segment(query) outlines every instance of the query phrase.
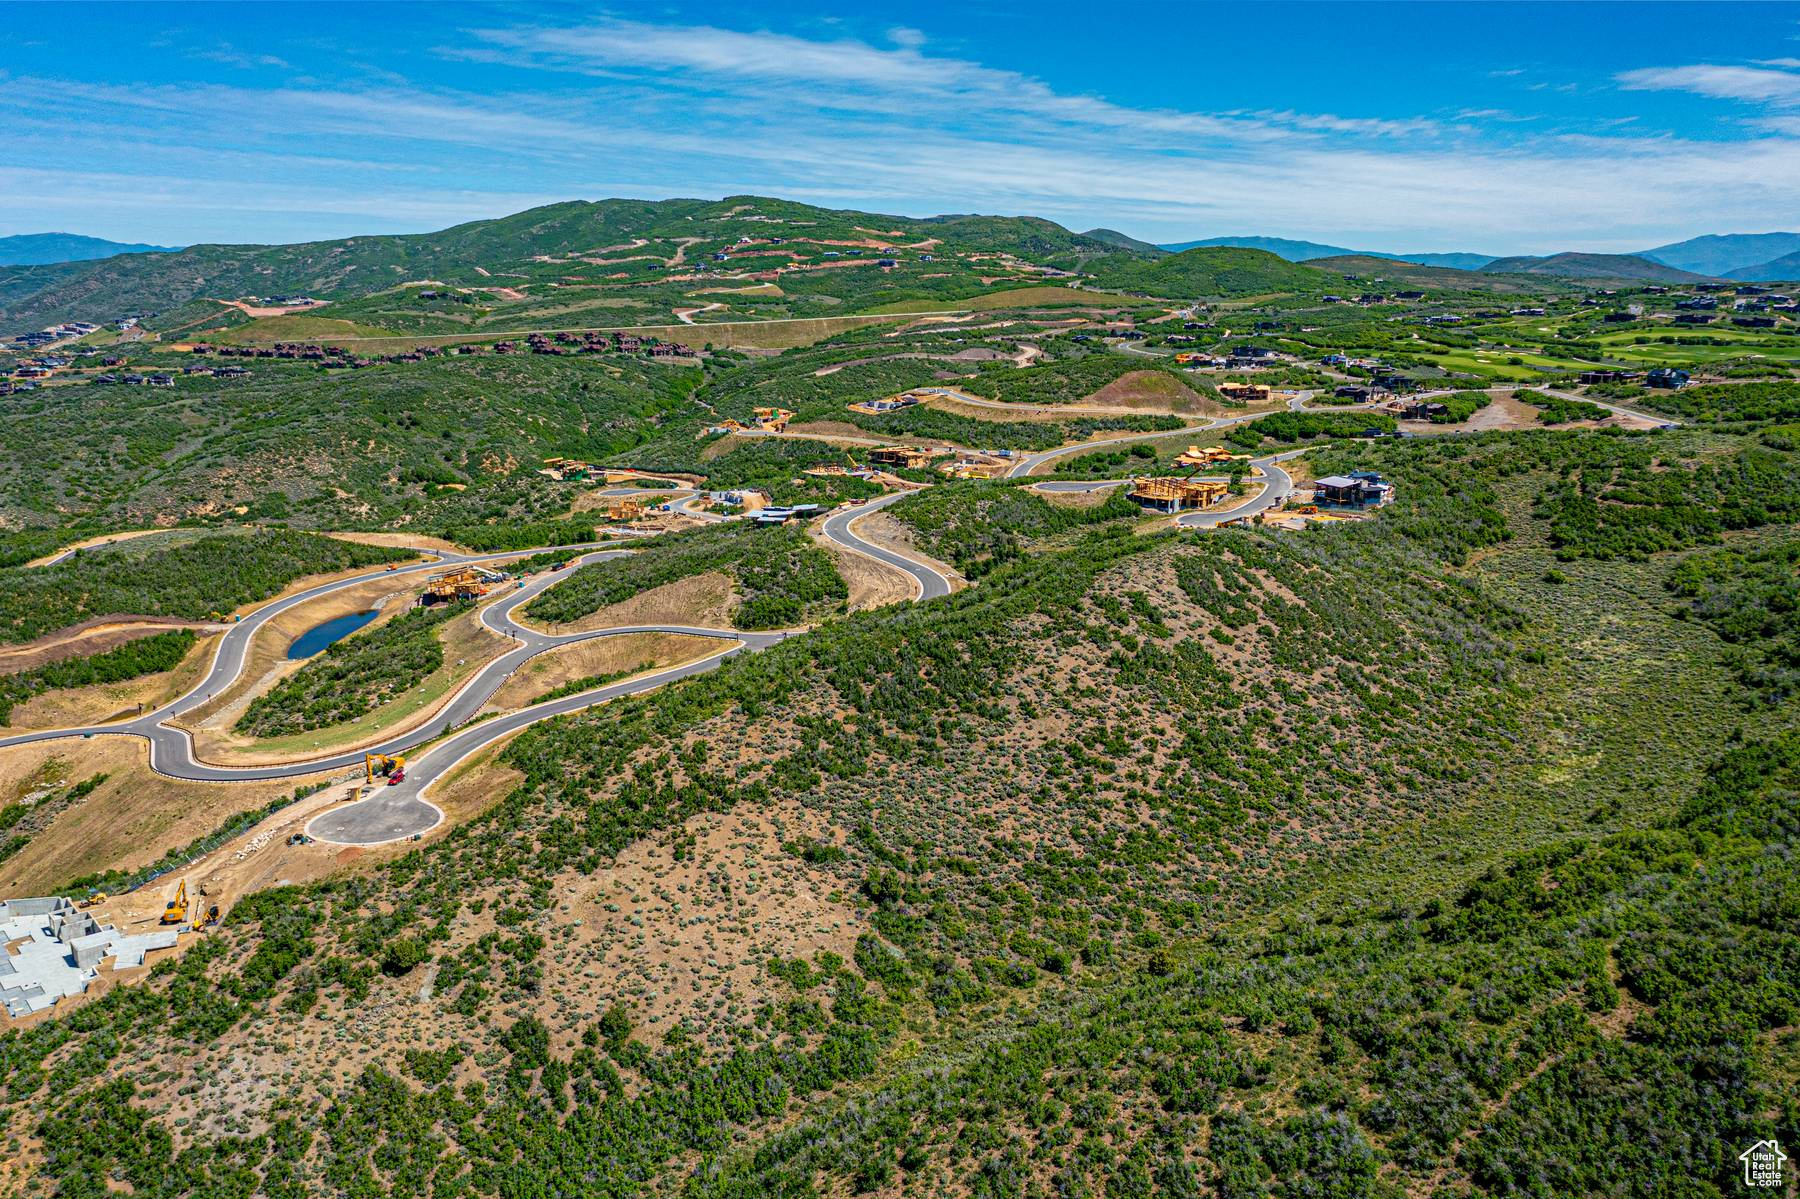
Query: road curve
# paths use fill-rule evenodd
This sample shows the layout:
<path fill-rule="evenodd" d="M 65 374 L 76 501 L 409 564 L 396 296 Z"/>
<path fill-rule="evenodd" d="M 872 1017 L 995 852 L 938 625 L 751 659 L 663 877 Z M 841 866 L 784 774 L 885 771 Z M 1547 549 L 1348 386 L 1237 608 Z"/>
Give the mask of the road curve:
<path fill-rule="evenodd" d="M 1260 469 L 1265 477 L 1264 489 L 1255 497 L 1230 509 L 1189 513 L 1177 516 L 1175 523 L 1182 528 L 1210 529 L 1224 522 L 1251 518 L 1285 503 L 1294 491 L 1292 478 L 1279 464 L 1307 452 L 1307 447 L 1252 460 L 1252 465 Z"/>
<path fill-rule="evenodd" d="M 190 734 L 164 722 L 201 706 L 241 676 L 252 638 L 267 621 L 299 604 L 375 579 L 409 576 L 453 563 L 498 561 L 534 551 L 488 555 L 440 554 L 438 560 L 324 583 L 268 605 L 227 629 L 205 679 L 176 700 L 129 722 L 29 732 L 0 739 L 0 748 L 74 737 L 135 736 L 148 741 L 152 770 L 187 781 L 220 782 L 280 779 L 362 765 L 365 753 L 409 754 L 475 718 L 512 673 L 537 653 L 580 641 L 639 633 L 661 633 L 735 641 L 734 647 L 700 659 L 587 692 L 536 705 L 475 723 L 409 762 L 405 780 L 356 803 L 324 813 L 308 825 L 311 836 L 344 844 L 366 845 L 413 836 L 433 828 L 443 817 L 421 794 L 458 761 L 526 725 L 622 696 L 638 694 L 713 668 L 731 654 L 776 645 L 794 631 L 752 632 L 670 624 L 635 625 L 566 634 L 545 633 L 517 622 L 515 612 L 568 575 L 548 571 L 481 609 L 483 626 L 519 644 L 477 672 L 434 717 L 419 726 L 375 744 L 299 762 L 241 767 L 212 765 L 195 759 Z M 904 571 L 914 579 L 922 599 L 949 593 L 951 581 L 942 573 L 862 540 L 848 527 L 851 519 L 903 499 L 903 491 L 827 518 L 825 532 L 836 543 Z M 583 555 L 581 563 L 607 560 L 631 551 L 601 550 Z"/>
<path fill-rule="evenodd" d="M 826 517 L 820 531 L 835 544 L 901 571 L 913 580 L 916 590 L 915 601 L 923 601 L 950 595 L 952 585 L 949 577 L 932 566 L 903 556 L 868 542 L 857 535 L 851 527 L 853 521 L 896 503 L 911 493 L 902 491 L 890 494 L 852 508 L 842 509 Z"/>

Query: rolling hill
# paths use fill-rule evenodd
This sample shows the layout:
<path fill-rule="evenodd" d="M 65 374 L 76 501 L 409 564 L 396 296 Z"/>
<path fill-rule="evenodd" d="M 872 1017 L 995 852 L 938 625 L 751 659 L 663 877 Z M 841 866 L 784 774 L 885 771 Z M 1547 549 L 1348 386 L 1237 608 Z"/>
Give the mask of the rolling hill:
<path fill-rule="evenodd" d="M 1518 256 L 1498 259 L 1484 266 L 1483 271 L 1498 274 L 1533 274 L 1575 279 L 1609 279 L 1667 283 L 1703 282 L 1711 277 L 1682 270 L 1632 255 L 1566 252 L 1548 256 Z"/>
<path fill-rule="evenodd" d="M 1173 298 L 1226 295 L 1245 295 L 1328 287 L 1335 281 L 1327 274 L 1262 250 L 1221 247 L 1199 247 L 1150 261 L 1121 253 L 1090 262 L 1086 267 L 1103 286 Z"/>
<path fill-rule="evenodd" d="M 822 208 L 772 198 L 737 196 L 715 201 L 697 199 L 569 201 L 427 234 L 370 236 L 288 245 L 199 245 L 171 253 L 125 255 L 89 263 L 22 266 L 0 275 L 0 334 L 19 332 L 70 319 L 103 320 L 126 312 L 167 312 L 196 299 L 303 293 L 330 300 L 367 296 L 415 279 L 490 289 L 512 277 L 560 282 L 572 258 L 626 250 L 654 238 L 701 253 L 727 251 L 741 237 L 777 233 L 853 246 L 868 245 L 872 236 L 895 235 L 922 243 L 935 239 L 945 248 L 1011 254 L 1036 264 L 1073 269 L 1094 258 L 1132 252 L 1037 218 L 957 214 L 920 219 Z"/>
<path fill-rule="evenodd" d="M 1097 241 L 1150 256 L 1156 256 L 1168 251 L 1168 247 L 1160 247 L 1131 237 L 1118 231 L 1106 228 L 1096 228 L 1084 232 L 1081 236 Z"/>
<path fill-rule="evenodd" d="M 1314 269 L 1338 273 L 1349 279 L 1399 283 L 1435 291 L 1455 291 L 1502 294 L 1540 294 L 1558 287 L 1556 282 L 1539 274 L 1521 278 L 1444 266 L 1427 265 L 1369 255 L 1346 255 L 1310 260 L 1306 265 Z"/>
<path fill-rule="evenodd" d="M 1425 265 L 1475 271 L 1494 260 L 1493 256 L 1473 252 L 1417 253 L 1395 253 L 1352 249 L 1309 241 L 1257 236 L 1236 237 L 1221 237 L 1161 246 L 1163 250 L 1178 252 L 1196 248 L 1227 247 L 1258 249 L 1272 253 L 1293 262 L 1311 262 L 1323 258 L 1356 257 L 1395 260 Z"/>
<path fill-rule="evenodd" d="M 1742 267 L 1726 272 L 1726 277 L 1748 281 L 1785 281 L 1800 280 L 1800 249 L 1771 261 L 1748 267 Z"/>
<path fill-rule="evenodd" d="M 0 266 L 36 265 L 97 260 L 126 254 L 175 252 L 178 248 L 146 244 L 129 244 L 69 233 L 40 233 L 0 237 Z"/>

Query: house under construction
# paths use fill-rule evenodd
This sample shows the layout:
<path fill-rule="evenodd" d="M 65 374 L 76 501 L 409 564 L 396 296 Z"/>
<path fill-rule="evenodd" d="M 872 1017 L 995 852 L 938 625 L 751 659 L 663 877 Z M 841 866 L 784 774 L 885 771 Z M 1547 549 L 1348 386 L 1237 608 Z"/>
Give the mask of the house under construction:
<path fill-rule="evenodd" d="M 1247 403 L 1259 403 L 1268 401 L 1272 393 L 1267 385 L 1233 382 L 1225 382 L 1218 385 L 1218 390 L 1222 398 L 1231 401 Z"/>
<path fill-rule="evenodd" d="M 1010 459 L 998 456 L 973 452 L 964 452 L 953 461 L 940 468 L 949 477 L 957 479 L 989 479 L 1003 477 L 1013 464 Z"/>
<path fill-rule="evenodd" d="M 1168 515 L 1205 507 L 1216 502 L 1225 495 L 1229 484 L 1227 480 L 1210 478 L 1140 477 L 1134 479 L 1128 497 L 1145 509 Z"/>
<path fill-rule="evenodd" d="M 760 407 L 753 410 L 752 421 L 754 427 L 774 432 L 783 432 L 796 413 L 792 411 L 776 407 Z"/>
<path fill-rule="evenodd" d="M 1221 446 L 1197 447 L 1190 445 L 1175 461 L 1175 466 L 1193 470 L 1230 462 L 1242 458 L 1248 458 L 1248 455 L 1233 454 Z"/>
<path fill-rule="evenodd" d="M 643 519 L 647 516 L 647 510 L 643 498 L 635 496 L 608 498 L 605 505 L 605 510 L 608 520 L 627 523 Z"/>
<path fill-rule="evenodd" d="M 476 599 L 484 596 L 508 578 L 505 573 L 478 566 L 464 566 L 429 576 L 419 603 L 426 606 L 442 603 Z"/>
<path fill-rule="evenodd" d="M 897 445 L 878 447 L 870 450 L 868 456 L 869 461 L 880 465 L 912 469 L 926 469 L 932 460 L 939 455 L 941 451 L 920 447 Z"/>

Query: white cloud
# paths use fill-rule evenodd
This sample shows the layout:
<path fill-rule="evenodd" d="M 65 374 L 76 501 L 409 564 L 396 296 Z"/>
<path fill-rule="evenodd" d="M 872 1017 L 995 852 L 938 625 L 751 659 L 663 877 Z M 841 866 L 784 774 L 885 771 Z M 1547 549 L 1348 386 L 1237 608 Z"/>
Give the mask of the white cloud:
<path fill-rule="evenodd" d="M 1783 105 L 1800 103 L 1800 72 L 1756 67 L 1702 64 L 1685 66 L 1637 69 L 1620 73 L 1616 79 L 1625 90 L 1667 90 L 1682 91 L 1714 98 Z M 1794 64 L 1795 60 L 1773 60 L 1783 66 Z"/>
<path fill-rule="evenodd" d="M 297 237 L 436 226 L 571 197 L 772 194 L 880 212 L 999 211 L 1047 216 L 1080 229 L 1102 223 L 1157 240 L 1251 231 L 1410 250 L 1435 247 L 1499 252 L 1642 247 L 1702 229 L 1773 227 L 1800 185 L 1800 125 L 1778 110 L 1722 141 L 1625 134 L 1622 117 L 1586 122 L 1580 135 L 1525 137 L 1510 127 L 1539 118 L 1484 108 L 1400 117 L 1247 108 L 1224 111 L 1134 108 L 1103 96 L 1065 93 L 1037 78 L 929 51 L 917 30 L 887 30 L 884 42 L 605 20 L 581 28 L 478 30 L 444 55 L 519 68 L 517 89 L 453 90 L 386 76 L 353 89 L 292 84 L 127 86 L 0 76 L 0 160 L 44 168 L 0 173 L 0 223 L 22 228 L 95 222 L 138 240 L 187 241 L 305 229 Z M 1619 77 L 1625 87 L 1698 87 L 1695 67 L 1654 69 Z M 130 211 L 167 213 L 162 224 L 133 230 L 116 223 Z M 1716 68 L 1796 79 L 1782 69 Z"/>

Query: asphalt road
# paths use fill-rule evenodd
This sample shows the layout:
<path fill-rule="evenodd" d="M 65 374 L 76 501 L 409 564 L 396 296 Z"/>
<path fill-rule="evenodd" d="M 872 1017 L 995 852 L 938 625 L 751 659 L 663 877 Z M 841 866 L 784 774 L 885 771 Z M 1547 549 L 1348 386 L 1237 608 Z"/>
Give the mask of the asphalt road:
<path fill-rule="evenodd" d="M 1175 524 L 1183 528 L 1212 528 L 1227 520 L 1247 519 L 1283 504 L 1294 491 L 1292 478 L 1279 464 L 1306 452 L 1305 448 L 1252 460 L 1252 465 L 1261 469 L 1265 476 L 1265 486 L 1257 496 L 1231 509 L 1189 513 L 1177 516 Z"/>
<path fill-rule="evenodd" d="M 870 543 L 857 536 L 850 525 L 859 518 L 887 507 L 906 497 L 909 492 L 897 492 L 855 507 L 838 511 L 827 517 L 822 526 L 823 534 L 838 545 L 904 572 L 913 579 L 917 592 L 915 599 L 921 601 L 938 598 L 950 594 L 951 579 L 936 569 Z"/>
<path fill-rule="evenodd" d="M 324 583 L 268 605 L 227 629 L 205 678 L 184 696 L 128 722 L 26 733 L 0 739 L 0 748 L 73 737 L 136 736 L 149 742 L 151 767 L 160 773 L 189 781 L 239 781 L 280 779 L 362 765 L 366 753 L 408 756 L 405 778 L 399 785 L 379 787 L 366 798 L 316 816 L 307 828 L 311 836 L 343 844 L 368 845 L 414 836 L 434 828 L 443 815 L 422 793 L 461 759 L 528 724 L 626 695 L 638 694 L 713 668 L 733 653 L 766 648 L 792 635 L 793 631 L 757 632 L 667 624 L 638 625 L 566 634 L 545 633 L 517 622 L 515 612 L 568 575 L 547 571 L 482 609 L 481 622 L 491 630 L 519 643 L 469 679 L 431 720 L 375 745 L 289 764 L 239 767 L 217 766 L 197 761 L 189 734 L 164 722 L 203 705 L 241 675 L 252 638 L 269 620 L 295 606 L 374 579 L 410 576 L 454 563 L 500 561 L 534 551 L 490 555 L 439 554 L 439 560 Z M 481 721 L 455 732 L 477 715 L 508 678 L 530 658 L 560 645 L 635 633 L 664 633 L 736 641 L 736 646 L 700 660 Z M 848 527 L 850 520 L 898 501 L 907 493 L 896 493 L 828 517 L 823 530 L 834 542 L 901 570 L 915 579 L 921 600 L 948 594 L 951 581 L 941 573 L 862 540 Z M 608 549 L 582 555 L 582 564 L 620 556 L 632 551 Z M 437 745 L 428 744 L 448 732 L 454 734 Z"/>
<path fill-rule="evenodd" d="M 1123 485 L 1130 481 L 1123 479 L 1086 481 L 1052 480 L 1034 484 L 1032 489 L 1045 492 L 1070 494 L 1089 493 L 1109 489 Z"/>

